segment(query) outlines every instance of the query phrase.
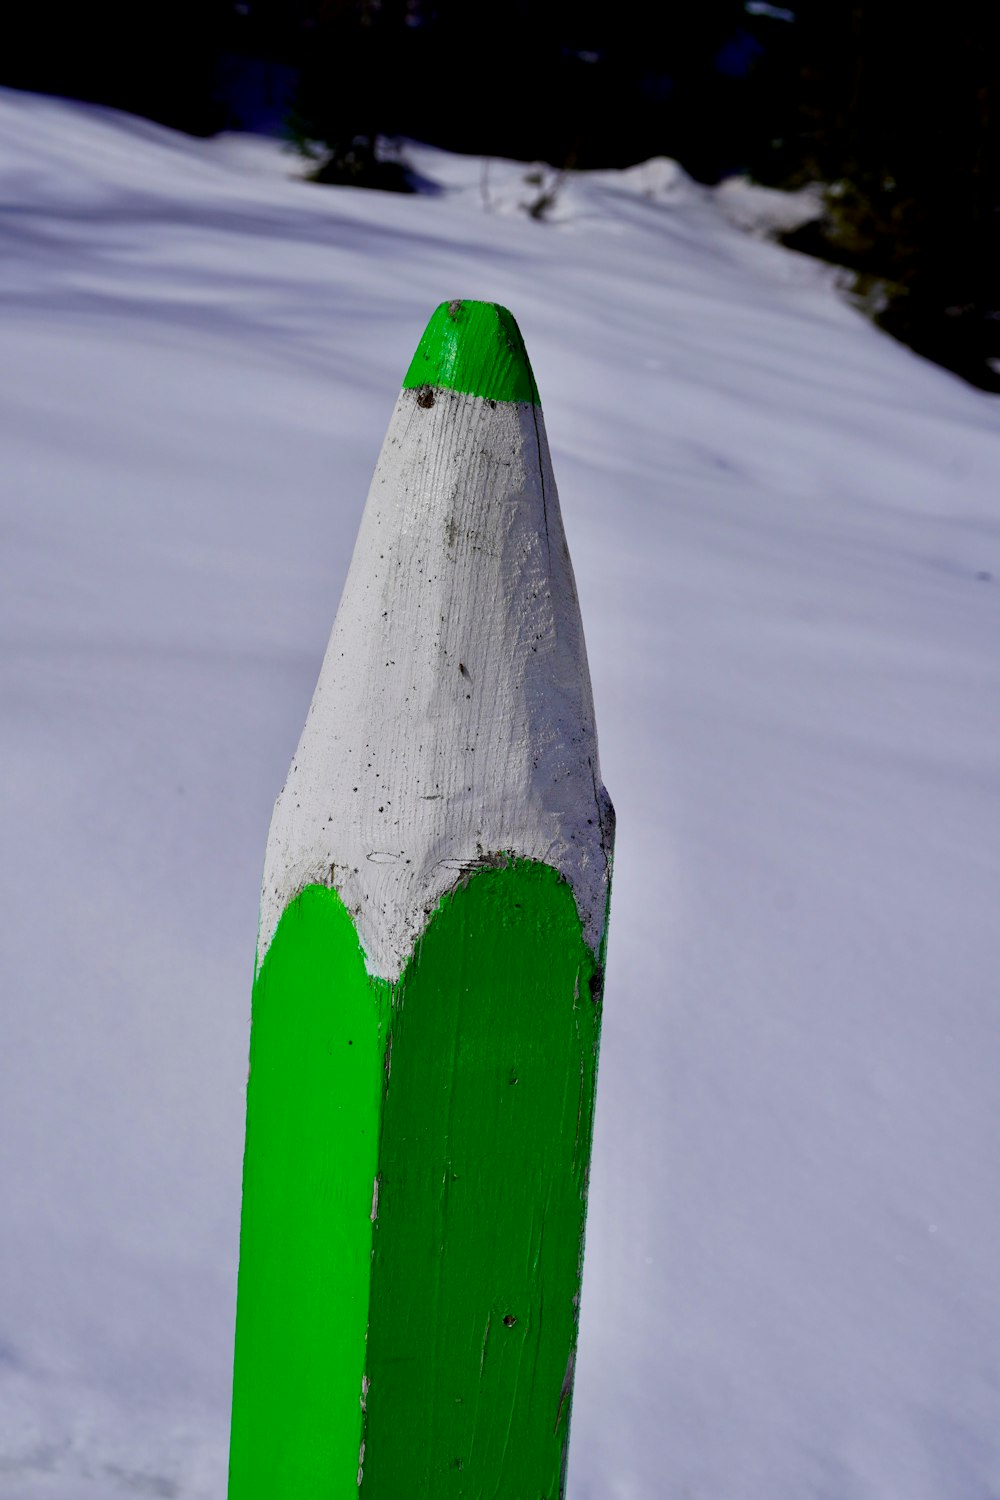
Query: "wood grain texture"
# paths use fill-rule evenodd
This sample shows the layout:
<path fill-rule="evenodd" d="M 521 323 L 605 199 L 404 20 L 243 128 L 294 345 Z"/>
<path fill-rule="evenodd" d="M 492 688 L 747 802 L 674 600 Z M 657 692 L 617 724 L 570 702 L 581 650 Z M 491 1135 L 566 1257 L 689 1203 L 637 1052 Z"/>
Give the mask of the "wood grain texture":
<path fill-rule="evenodd" d="M 412 965 L 404 971 L 393 1009 L 391 1068 L 379 1155 L 380 1187 L 372 1269 L 363 1498 L 495 1497 L 499 1500 L 557 1500 L 568 1437 L 599 1032 L 599 981 L 568 884 L 545 865 L 521 863 L 479 873 L 444 902 L 427 927 Z"/>
<path fill-rule="evenodd" d="M 276 802 L 266 854 L 258 953 L 263 958 L 285 906 L 308 883 L 332 884 L 354 915 L 370 973 L 396 979 L 430 912 L 463 871 L 504 850 L 547 862 L 562 872 L 573 887 L 591 949 L 601 947 L 610 878 L 612 809 L 600 778 L 592 698 L 579 608 L 541 413 L 537 407 L 442 391 L 426 406 L 418 389 L 405 390 L 398 399 L 374 477 L 337 618 L 289 777 Z"/>

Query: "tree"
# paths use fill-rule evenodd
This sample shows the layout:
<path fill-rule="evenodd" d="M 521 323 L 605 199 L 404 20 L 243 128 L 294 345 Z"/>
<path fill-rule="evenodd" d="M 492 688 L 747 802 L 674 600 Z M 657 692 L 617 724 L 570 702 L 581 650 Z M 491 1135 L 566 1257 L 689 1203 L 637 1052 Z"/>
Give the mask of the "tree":
<path fill-rule="evenodd" d="M 916 349 L 985 388 L 1000 391 L 1000 185 L 997 101 L 1000 88 L 1000 17 L 994 9 L 966 9 L 950 16 L 901 6 L 897 0 L 819 0 L 796 19 L 794 47 L 780 69 L 762 69 L 760 87 L 774 83 L 784 106 L 783 128 L 751 164 L 759 176 L 789 187 L 817 179 L 827 184 L 825 220 L 790 237 L 791 242 L 846 265 L 855 273 L 855 290 L 881 325 Z"/>

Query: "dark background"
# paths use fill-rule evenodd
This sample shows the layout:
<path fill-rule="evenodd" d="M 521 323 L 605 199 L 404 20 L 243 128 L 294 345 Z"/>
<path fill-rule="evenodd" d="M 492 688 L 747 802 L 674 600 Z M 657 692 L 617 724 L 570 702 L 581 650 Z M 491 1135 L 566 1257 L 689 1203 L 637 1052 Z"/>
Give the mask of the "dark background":
<path fill-rule="evenodd" d="M 625 165 L 656 155 L 670 155 L 707 184 L 735 171 L 779 187 L 819 180 L 828 187 L 824 219 L 789 238 L 799 247 L 846 266 L 857 303 L 893 334 L 987 390 L 1000 391 L 1000 193 L 997 144 L 1000 9 L 968 6 L 920 10 L 891 1 L 809 0 L 788 6 L 715 0 L 656 7 L 652 16 L 628 5 L 529 0 L 487 5 L 471 0 L 166 0 L 159 4 L 106 0 L 9 9 L 0 52 L 0 83 L 110 104 L 199 135 L 226 129 L 282 129 L 312 154 L 318 180 L 412 188 L 401 154 L 386 148 L 394 138 L 418 138 L 461 151 L 547 161 L 564 169 Z"/>

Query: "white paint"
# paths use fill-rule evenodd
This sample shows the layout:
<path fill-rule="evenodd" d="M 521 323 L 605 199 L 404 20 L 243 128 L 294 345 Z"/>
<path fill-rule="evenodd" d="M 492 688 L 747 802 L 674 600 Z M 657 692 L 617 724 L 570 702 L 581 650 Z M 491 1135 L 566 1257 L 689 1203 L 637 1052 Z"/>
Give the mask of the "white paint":
<path fill-rule="evenodd" d="M 353 913 L 370 974 L 396 979 L 437 902 L 471 868 L 501 851 L 548 862 L 571 882 L 589 945 L 599 950 L 605 922 L 613 814 L 599 772 L 592 699 L 580 615 L 541 413 L 537 408 L 442 391 L 424 408 L 415 390 L 401 392 L 374 475 L 338 614 L 293 765 L 275 806 L 265 862 L 258 958 L 263 959 L 285 906 L 310 882 L 333 885 Z"/>

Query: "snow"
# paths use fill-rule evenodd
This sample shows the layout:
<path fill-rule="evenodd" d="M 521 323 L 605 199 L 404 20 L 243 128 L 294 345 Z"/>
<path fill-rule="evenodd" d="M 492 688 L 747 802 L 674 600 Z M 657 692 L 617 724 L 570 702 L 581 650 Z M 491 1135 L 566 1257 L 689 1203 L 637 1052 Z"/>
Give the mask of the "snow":
<path fill-rule="evenodd" d="M 821 218 L 825 208 L 822 184 L 811 183 L 794 192 L 779 191 L 756 183 L 746 177 L 735 175 L 726 178 L 714 189 L 716 202 L 727 219 L 739 228 L 770 238 L 798 229 Z"/>
<path fill-rule="evenodd" d="M 306 713 L 380 443 L 417 337 L 435 304 L 454 295 L 503 301 L 520 320 L 541 390 L 588 640 L 605 778 L 620 818 L 569 1500 L 983 1500 L 1000 1475 L 1000 1239 L 997 978 L 1000 967 L 1000 499 L 1000 405 L 885 339 L 836 298 L 829 272 L 728 223 L 723 205 L 672 169 L 573 177 L 550 224 L 517 210 L 524 168 L 476 161 L 413 150 L 439 195 L 409 198 L 308 186 L 270 141 L 193 141 L 107 110 L 0 92 L 3 238 L 2 754 L 6 807 L 3 1044 L 0 1053 L 0 1492 L 4 1500 L 224 1496 L 249 1004 L 260 870 L 269 817 Z"/>

